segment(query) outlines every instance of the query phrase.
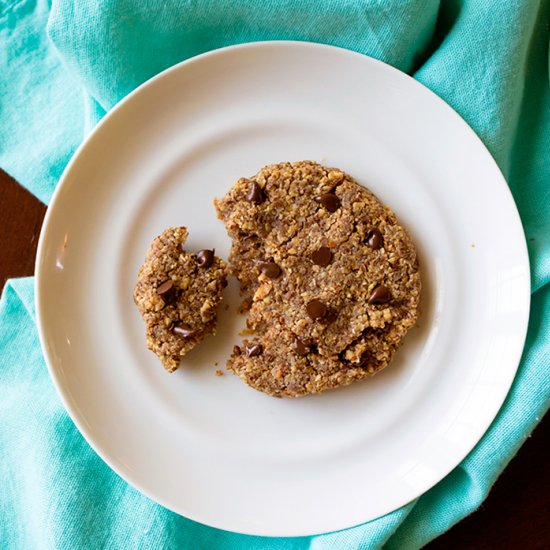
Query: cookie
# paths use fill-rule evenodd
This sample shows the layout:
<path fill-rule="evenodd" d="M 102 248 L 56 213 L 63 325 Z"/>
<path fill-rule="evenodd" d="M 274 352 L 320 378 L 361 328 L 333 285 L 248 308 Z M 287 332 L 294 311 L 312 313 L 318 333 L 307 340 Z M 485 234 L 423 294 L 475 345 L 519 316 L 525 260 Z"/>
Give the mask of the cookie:
<path fill-rule="evenodd" d="M 421 286 L 416 250 L 408 233 L 398 222 L 393 212 L 364 187 L 340 170 L 305 161 L 267 166 L 252 178 L 241 178 L 223 198 L 215 203 L 219 217 L 224 223 L 233 243 L 229 259 L 240 281 L 244 307 L 248 312 L 248 326 L 254 337 L 230 357 L 227 367 L 251 386 L 270 395 L 291 397 L 324 391 L 367 377 L 386 367 L 408 331 L 416 323 Z M 245 352 L 251 347 L 257 350 L 252 354 Z"/>
<path fill-rule="evenodd" d="M 137 282 L 134 289 L 134 300 L 146 324 L 146 340 L 148 348 L 158 356 L 167 371 L 172 372 L 179 367 L 180 359 L 208 335 L 215 333 L 218 306 L 222 298 L 222 292 L 227 284 L 226 280 L 229 270 L 225 262 L 214 255 L 214 250 L 202 250 L 192 254 L 182 249 L 189 233 L 185 227 L 170 227 L 154 240 L 139 271 Z"/>

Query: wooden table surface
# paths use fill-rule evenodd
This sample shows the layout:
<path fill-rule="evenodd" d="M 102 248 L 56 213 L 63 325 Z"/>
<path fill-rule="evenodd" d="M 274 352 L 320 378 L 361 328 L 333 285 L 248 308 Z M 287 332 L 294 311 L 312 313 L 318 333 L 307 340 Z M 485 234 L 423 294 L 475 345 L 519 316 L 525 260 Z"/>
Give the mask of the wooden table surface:
<path fill-rule="evenodd" d="M 480 509 L 426 547 L 430 550 L 506 549 L 521 550 L 550 549 L 550 487 L 549 448 L 550 423 L 547 418 L 538 427 L 497 482 L 488 498 Z M 7 278 L 33 275 L 37 242 L 46 207 L 25 190 L 4 172 L 0 170 L 0 289 Z"/>

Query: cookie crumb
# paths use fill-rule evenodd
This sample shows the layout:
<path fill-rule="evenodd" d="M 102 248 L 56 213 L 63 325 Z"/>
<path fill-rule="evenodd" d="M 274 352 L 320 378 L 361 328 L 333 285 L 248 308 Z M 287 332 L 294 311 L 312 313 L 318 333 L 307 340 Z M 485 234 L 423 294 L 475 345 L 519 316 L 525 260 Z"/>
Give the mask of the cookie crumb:
<path fill-rule="evenodd" d="M 224 375 L 223 371 L 222 371 L 219 369 L 218 368 L 215 372 L 215 375 L 218 377 L 220 377 Z"/>

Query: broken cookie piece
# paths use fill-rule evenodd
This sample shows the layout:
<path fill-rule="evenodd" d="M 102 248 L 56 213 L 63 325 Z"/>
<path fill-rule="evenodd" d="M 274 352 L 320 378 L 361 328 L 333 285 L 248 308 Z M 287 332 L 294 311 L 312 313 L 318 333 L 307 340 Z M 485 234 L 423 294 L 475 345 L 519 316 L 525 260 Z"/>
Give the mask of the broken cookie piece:
<path fill-rule="evenodd" d="M 339 169 L 325 167 L 313 161 L 269 165 L 250 178 L 241 178 L 216 205 L 218 216 L 223 222 L 233 242 L 229 259 L 240 282 L 244 300 L 243 309 L 248 311 L 247 325 L 253 336 L 242 351 L 237 347 L 228 362 L 228 368 L 254 388 L 274 396 L 291 397 L 319 392 L 345 385 L 373 374 L 386 367 L 408 331 L 416 323 L 421 286 L 416 250 L 409 234 L 398 222 L 393 212 L 364 187 Z"/>
<path fill-rule="evenodd" d="M 214 250 L 203 250 L 193 253 L 186 252 L 183 247 L 188 235 L 186 227 L 170 227 L 154 240 L 147 253 L 145 261 L 140 269 L 134 292 L 134 300 L 146 324 L 146 339 L 148 348 L 158 356 L 168 372 L 173 372 L 178 368 L 181 358 L 208 335 L 216 333 L 217 308 L 222 298 L 222 292 L 227 284 L 226 280 L 229 270 L 225 262 L 214 255 Z"/>

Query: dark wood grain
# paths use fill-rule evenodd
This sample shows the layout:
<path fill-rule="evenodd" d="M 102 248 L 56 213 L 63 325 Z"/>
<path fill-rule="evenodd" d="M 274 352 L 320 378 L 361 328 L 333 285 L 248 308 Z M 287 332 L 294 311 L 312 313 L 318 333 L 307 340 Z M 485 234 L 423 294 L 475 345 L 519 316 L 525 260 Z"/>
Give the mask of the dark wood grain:
<path fill-rule="evenodd" d="M 495 484 L 487 499 L 479 509 L 443 535 L 424 548 L 429 550 L 550 550 L 550 470 L 549 466 L 550 432 L 550 422 L 546 417 L 526 442 Z"/>
<path fill-rule="evenodd" d="M 549 462 L 550 436 L 550 422 L 546 419 L 540 425 L 497 482 L 488 498 L 480 509 L 426 547 L 429 550 L 550 550 L 550 474 Z M 0 280 L 2 287 L 6 278 L 32 275 L 38 237 L 46 208 L 0 169 L 0 208 L 1 214 L 0 237 Z"/>
<path fill-rule="evenodd" d="M 0 170 L 0 290 L 4 286 L 6 278 L 32 275 L 34 271 L 34 263 L 40 230 L 46 210 L 45 206 L 4 172 Z"/>

